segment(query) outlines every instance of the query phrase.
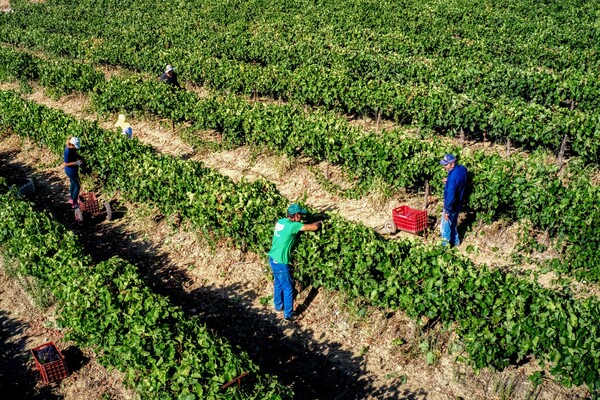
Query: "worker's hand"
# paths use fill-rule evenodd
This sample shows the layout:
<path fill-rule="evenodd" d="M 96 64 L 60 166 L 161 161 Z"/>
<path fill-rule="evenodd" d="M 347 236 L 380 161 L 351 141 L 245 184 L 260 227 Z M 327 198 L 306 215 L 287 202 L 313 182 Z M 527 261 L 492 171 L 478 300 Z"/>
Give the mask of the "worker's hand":
<path fill-rule="evenodd" d="M 449 218 L 448 213 L 444 213 L 444 219 L 447 221 L 449 221 Z"/>
<path fill-rule="evenodd" d="M 81 166 L 83 163 L 83 161 L 81 160 L 77 160 L 76 163 L 77 166 Z"/>
<path fill-rule="evenodd" d="M 442 180 L 445 185 L 447 182 L 447 178 L 443 178 L 443 180 Z"/>

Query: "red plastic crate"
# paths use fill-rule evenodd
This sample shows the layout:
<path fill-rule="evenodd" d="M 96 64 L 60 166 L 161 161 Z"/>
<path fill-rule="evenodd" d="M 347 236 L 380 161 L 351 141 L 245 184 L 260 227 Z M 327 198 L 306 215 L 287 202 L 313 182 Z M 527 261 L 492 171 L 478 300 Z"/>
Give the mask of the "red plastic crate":
<path fill-rule="evenodd" d="M 80 194 L 79 199 L 79 203 L 81 211 L 87 212 L 95 216 L 99 214 L 100 212 L 98 201 L 95 195 L 92 191 L 88 193 L 84 193 Z"/>
<path fill-rule="evenodd" d="M 412 233 L 418 233 L 425 230 L 427 227 L 427 223 L 428 219 L 426 210 L 419 210 L 410 208 L 409 206 L 404 205 L 394 209 L 392 213 L 392 218 L 398 229 Z"/>
<path fill-rule="evenodd" d="M 45 384 L 58 381 L 68 376 L 68 372 L 65 360 L 63 355 L 58 348 L 53 342 L 48 342 L 31 350 L 36 366 L 41 375 L 42 380 Z M 43 363 L 39 360 L 38 355 L 39 351 L 49 346 L 53 347 L 55 351 L 58 355 L 59 359 L 51 362 Z"/>

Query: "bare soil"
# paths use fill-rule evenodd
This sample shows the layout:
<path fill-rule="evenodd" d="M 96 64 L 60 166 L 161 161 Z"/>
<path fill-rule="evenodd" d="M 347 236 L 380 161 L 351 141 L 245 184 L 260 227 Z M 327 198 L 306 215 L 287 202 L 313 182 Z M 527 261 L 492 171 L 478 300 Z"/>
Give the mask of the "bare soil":
<path fill-rule="evenodd" d="M 314 168 L 323 171 L 328 170 L 332 181 L 343 186 L 346 179 L 338 167 L 323 162 L 317 163 L 308 158 L 291 158 L 261 152 L 258 148 L 243 147 L 217 152 L 197 152 L 181 138 L 178 126 L 173 131 L 170 122 L 152 117 L 140 120 L 127 118 L 136 137 L 162 153 L 193 160 L 199 161 L 236 181 L 243 179 L 253 180 L 262 178 L 274 183 L 279 191 L 291 201 L 304 199 L 312 207 L 321 211 L 336 212 L 348 220 L 359 222 L 385 235 L 384 223 L 391 218 L 392 210 L 401 205 L 422 209 L 424 197 L 398 190 L 392 197 L 385 195 L 385 183 L 377 182 L 363 198 L 354 200 L 345 199 L 324 189 L 315 177 Z M 478 264 L 485 264 L 493 268 L 500 268 L 526 276 L 538 270 L 537 263 L 559 256 L 551 248 L 543 253 L 537 253 L 530 257 L 532 262 L 514 262 L 512 255 L 518 250 L 520 223 L 495 222 L 491 225 L 475 224 L 475 214 L 460 214 L 459 231 L 463 241 L 458 251 Z M 81 94 L 73 94 L 55 100 L 45 95 L 43 88 L 32 83 L 33 91 L 25 98 L 63 111 L 78 118 L 97 121 L 102 128 L 115 130 L 116 115 L 111 119 L 100 118 L 92 112 L 88 97 Z M 439 242 L 438 220 L 442 207 L 441 199 L 429 195 L 427 208 L 430 219 L 429 235 L 425 238 L 400 231 L 390 239 L 405 238 L 433 243 Z M 552 272 L 545 272 L 536 278 L 539 283 L 547 287 L 554 287 L 558 277 Z M 574 288 L 581 291 L 582 295 L 600 294 L 600 286 L 592 284 L 574 284 Z M 18 90 L 18 84 L 2 83 L 0 89 Z M 490 151 L 502 151 L 501 145 L 496 149 L 486 143 Z M 199 135 L 214 136 L 214 132 L 198 132 Z M 119 69 L 107 68 L 106 74 L 114 73 Z M 542 238 L 542 233 L 533 231 L 529 233 Z M 202 87 L 195 87 L 195 91 L 204 93 Z"/>
<path fill-rule="evenodd" d="M 67 183 L 58 158 L 46 150 L 14 136 L 5 136 L 0 143 L 0 176 L 34 176 L 37 190 L 32 199 L 40 208 L 48 210 L 63 224 L 78 233 L 88 252 L 98 261 L 116 254 L 138 266 L 153 289 L 169 297 L 189 314 L 199 316 L 215 334 L 224 336 L 251 355 L 264 371 L 276 374 L 295 390 L 298 399 L 448 399 L 463 398 L 476 399 L 499 398 L 529 398 L 534 395 L 539 399 L 585 398 L 585 388 L 565 389 L 548 379 L 536 389 L 526 379 L 536 368 L 534 361 L 499 372 L 485 370 L 477 374 L 467 365 L 453 361 L 458 352 L 449 352 L 456 340 L 452 333 L 436 325 L 423 329 L 401 313 L 367 307 L 355 301 L 348 301 L 343 295 L 309 287 L 299 293 L 296 304 L 301 316 L 296 323 L 285 323 L 270 305 L 272 286 L 266 263 L 260 256 L 245 253 L 231 247 L 225 242 L 208 244 L 205 239 L 176 220 L 164 218 L 150 207 L 114 201 L 116 220 L 111 222 L 99 220 L 76 224 L 66 202 Z M 144 139 L 158 140 L 166 135 L 158 126 L 154 134 L 149 134 L 136 124 L 134 134 Z M 424 354 L 425 342 L 435 356 L 434 362 L 428 366 Z M 360 210 L 370 210 L 366 200 L 362 208 L 357 207 L 352 215 L 360 215 Z M 288 183 L 290 191 L 305 190 Z M 176 137 L 172 136 L 168 143 L 177 143 Z"/>

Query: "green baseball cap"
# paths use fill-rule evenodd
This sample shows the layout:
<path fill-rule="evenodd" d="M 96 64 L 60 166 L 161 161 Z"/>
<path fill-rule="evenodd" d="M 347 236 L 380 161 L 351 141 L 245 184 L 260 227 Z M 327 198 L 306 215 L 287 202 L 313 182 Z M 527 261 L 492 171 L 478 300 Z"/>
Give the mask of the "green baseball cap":
<path fill-rule="evenodd" d="M 308 213 L 307 212 L 307 210 L 303 208 L 298 204 L 295 203 L 295 204 L 290 205 L 287 210 L 288 215 L 294 215 L 299 213 L 304 214 Z"/>

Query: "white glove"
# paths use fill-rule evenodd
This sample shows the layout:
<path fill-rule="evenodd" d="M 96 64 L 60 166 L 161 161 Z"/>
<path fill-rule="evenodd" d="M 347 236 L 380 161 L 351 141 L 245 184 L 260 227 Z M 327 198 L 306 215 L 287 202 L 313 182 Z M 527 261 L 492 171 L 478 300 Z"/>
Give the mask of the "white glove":
<path fill-rule="evenodd" d="M 81 166 L 83 162 L 81 161 L 83 160 L 77 160 L 76 163 L 77 166 Z"/>

